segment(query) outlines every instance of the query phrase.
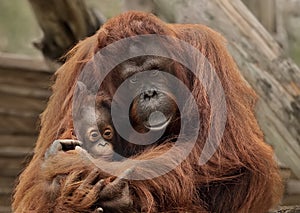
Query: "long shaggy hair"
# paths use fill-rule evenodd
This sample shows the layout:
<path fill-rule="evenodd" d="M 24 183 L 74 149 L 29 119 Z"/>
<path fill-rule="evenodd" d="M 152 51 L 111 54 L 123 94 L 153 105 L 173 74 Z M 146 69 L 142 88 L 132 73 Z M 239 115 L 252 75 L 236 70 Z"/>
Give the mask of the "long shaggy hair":
<path fill-rule="evenodd" d="M 189 87 L 198 105 L 201 122 L 198 139 L 194 148 L 188 157 L 170 172 L 162 176 L 149 180 L 129 181 L 130 194 L 133 200 L 133 211 L 144 212 L 249 212 L 257 213 L 266 212 L 279 202 L 282 189 L 281 180 L 271 147 L 264 143 L 264 139 L 254 114 L 254 108 L 257 98 L 255 92 L 244 82 L 235 63 L 225 47 L 226 42 L 222 36 L 204 25 L 172 24 L 166 24 L 153 15 L 139 12 L 127 12 L 109 20 L 96 34 L 80 42 L 68 55 L 67 61 L 56 73 L 56 80 L 53 86 L 53 94 L 50 99 L 47 107 L 41 117 L 41 131 L 34 152 L 34 157 L 20 176 L 14 195 L 13 208 L 14 212 L 89 212 L 101 201 L 96 193 L 85 202 L 75 203 L 74 197 L 67 195 L 81 184 L 89 173 L 95 169 L 95 165 L 89 161 L 83 160 L 81 156 L 75 151 L 62 152 L 44 162 L 44 155 L 48 147 L 57 139 L 72 128 L 72 121 L 71 112 L 75 83 L 85 64 L 93 59 L 95 53 L 110 44 L 121 39 L 137 35 L 153 34 L 170 36 L 185 41 L 199 50 L 208 60 L 215 70 L 222 84 L 226 98 L 227 112 L 227 121 L 222 140 L 217 150 L 207 163 L 199 166 L 199 157 L 203 148 L 211 122 L 211 115 L 210 104 L 206 93 L 201 83 L 194 77 L 189 76 L 179 64 L 175 74 L 177 78 L 189 81 Z M 137 159 L 150 159 L 164 153 L 173 145 L 167 141 L 161 145 L 148 149 L 133 158 Z M 129 165 L 126 161 L 106 163 L 110 166 L 118 164 L 118 168 L 128 169 Z M 176 161 L 177 156 L 173 156 L 165 162 L 164 167 L 171 168 L 173 164 L 167 162 Z M 156 172 L 149 171 L 145 168 L 137 168 L 137 172 Z M 102 172 L 99 178 L 105 178 L 110 176 Z M 53 183 L 54 177 L 60 177 L 57 183 Z M 197 74 L 201 75 L 202 70 L 197 70 Z M 72 185 L 68 180 L 73 179 Z M 78 175 L 82 178 L 76 179 Z"/>

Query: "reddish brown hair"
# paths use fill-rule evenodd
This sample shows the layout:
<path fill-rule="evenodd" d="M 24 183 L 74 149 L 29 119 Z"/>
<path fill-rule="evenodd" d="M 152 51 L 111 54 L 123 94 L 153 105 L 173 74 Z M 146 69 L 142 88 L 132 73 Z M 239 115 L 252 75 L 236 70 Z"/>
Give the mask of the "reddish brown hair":
<path fill-rule="evenodd" d="M 169 211 L 178 212 L 250 212 L 257 213 L 266 211 L 278 203 L 281 193 L 281 181 L 277 166 L 274 160 L 272 149 L 264 142 L 263 135 L 254 116 L 254 106 L 257 98 L 254 91 L 248 86 L 242 78 L 235 63 L 225 47 L 226 42 L 222 36 L 204 25 L 190 25 L 166 24 L 153 15 L 137 12 L 129 12 L 120 15 L 110 20 L 93 36 L 81 42 L 69 53 L 67 62 L 56 72 L 57 79 L 53 87 L 53 93 L 46 109 L 42 115 L 41 130 L 35 149 L 34 157 L 28 166 L 21 175 L 14 196 L 13 208 L 15 212 L 40 211 L 51 209 L 69 212 L 87 212 L 97 200 L 96 196 L 84 205 L 79 206 L 67 200 L 63 200 L 63 188 L 72 186 L 65 186 L 53 194 L 49 193 L 51 189 L 50 181 L 57 175 L 73 176 L 79 173 L 87 174 L 94 169 L 94 164 L 82 160 L 76 152 L 61 153 L 45 164 L 43 157 L 46 150 L 57 137 L 57 133 L 63 128 L 68 129 L 66 119 L 70 114 L 74 89 L 76 80 L 86 62 L 90 61 L 96 52 L 107 45 L 124 38 L 137 35 L 154 34 L 172 36 L 187 42 L 197 48 L 209 61 L 216 71 L 224 89 L 227 107 L 227 121 L 225 131 L 221 143 L 213 157 L 204 166 L 199 166 L 198 161 L 211 122 L 209 101 L 202 85 L 196 79 L 191 82 L 191 90 L 200 108 L 201 127 L 199 136 L 195 147 L 187 159 L 170 172 L 160 177 L 145 181 L 130 181 L 130 188 L 134 203 L 134 207 L 137 211 L 154 212 L 165 212 Z M 170 143 L 166 142 L 162 145 L 150 149 L 135 158 L 137 159 L 148 159 L 162 154 L 170 147 Z M 128 166 L 126 162 L 120 162 L 125 170 Z M 179 73 L 179 78 L 186 78 L 186 74 Z M 103 173 L 103 177 L 109 176 Z M 171 166 L 166 163 L 166 167 Z"/>

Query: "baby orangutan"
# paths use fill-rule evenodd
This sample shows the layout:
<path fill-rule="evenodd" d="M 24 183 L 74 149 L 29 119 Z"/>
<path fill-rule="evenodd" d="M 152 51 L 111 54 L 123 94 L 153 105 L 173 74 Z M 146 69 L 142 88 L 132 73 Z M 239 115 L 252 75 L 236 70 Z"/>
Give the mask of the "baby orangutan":
<path fill-rule="evenodd" d="M 59 151 L 66 151 L 75 149 L 76 146 L 79 146 L 88 152 L 92 157 L 97 159 L 100 158 L 106 160 L 112 160 L 114 151 L 113 150 L 113 144 L 116 144 L 118 137 L 113 126 L 110 111 L 110 100 L 103 94 L 97 95 L 95 108 L 89 106 L 95 106 L 87 104 L 93 101 L 93 96 L 90 92 L 82 82 L 78 82 L 78 93 L 77 97 L 79 106 L 75 106 L 75 108 L 73 111 L 73 119 L 76 120 L 76 138 L 80 140 L 72 139 L 59 139 L 54 141 L 45 154 L 46 160 L 49 156 L 54 155 Z M 96 118 L 96 125 L 94 122 Z"/>
<path fill-rule="evenodd" d="M 77 96 L 79 105 L 73 110 L 73 119 L 76 120 L 76 137 L 72 136 L 73 129 L 69 131 L 66 135 L 61 135 L 62 139 L 55 140 L 48 149 L 45 154 L 45 160 L 46 160 L 62 151 L 66 152 L 77 148 L 79 152 L 83 152 L 87 155 L 104 163 L 113 160 L 113 145 L 119 140 L 119 136 L 115 132 L 112 122 L 110 111 L 110 99 L 102 93 L 97 95 L 95 108 L 91 107 L 88 103 L 93 100 L 93 96 L 83 83 L 78 82 L 79 95 Z M 131 203 L 128 186 L 120 177 L 116 178 L 111 177 L 99 180 L 89 192 L 88 194 L 81 193 L 80 189 L 86 187 L 86 182 L 81 183 L 81 187 L 71 193 L 80 195 L 76 197 L 82 197 L 81 200 L 88 199 L 89 194 L 98 193 L 102 189 L 101 193 L 98 197 L 105 197 L 106 201 L 98 204 L 91 212 L 97 213 L 105 211 L 106 212 L 116 212 L 114 205 L 120 207 L 124 206 L 125 209 L 130 208 Z M 64 181 L 65 175 L 58 175 L 53 179 L 52 184 L 57 190 L 63 185 L 68 186 L 68 180 Z M 99 171 L 96 169 L 87 176 L 87 180 L 97 179 L 99 175 Z M 96 125 L 94 122 L 96 118 Z"/>
<path fill-rule="evenodd" d="M 97 109 L 97 114 L 99 113 L 97 120 L 98 128 L 97 126 L 93 126 L 89 124 L 89 120 L 84 120 L 82 124 L 82 128 L 80 128 L 82 135 L 83 140 L 65 139 L 59 139 L 54 141 L 45 154 L 46 159 L 52 155 L 54 155 L 59 151 L 66 151 L 75 149 L 76 146 L 80 146 L 90 154 L 94 158 L 99 158 L 107 160 L 112 160 L 114 151 L 113 150 L 112 143 L 116 141 L 117 136 L 115 135 L 115 131 L 111 123 L 110 114 L 108 110 L 105 106 L 100 107 L 102 108 Z M 84 113 L 90 113 L 88 109 L 84 109 Z"/>

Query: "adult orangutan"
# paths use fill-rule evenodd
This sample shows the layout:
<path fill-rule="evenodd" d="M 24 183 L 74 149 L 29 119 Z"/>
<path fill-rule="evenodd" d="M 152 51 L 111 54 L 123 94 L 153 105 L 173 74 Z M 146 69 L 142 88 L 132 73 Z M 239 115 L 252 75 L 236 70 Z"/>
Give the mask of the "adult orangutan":
<path fill-rule="evenodd" d="M 166 24 L 152 15 L 139 12 L 127 12 L 109 20 L 95 35 L 79 43 L 70 53 L 67 61 L 56 73 L 57 78 L 53 88 L 53 94 L 42 117 L 41 130 L 35 149 L 34 157 L 20 176 L 15 192 L 12 206 L 15 212 L 95 212 L 99 211 L 110 212 L 249 212 L 257 213 L 265 212 L 278 203 L 281 193 L 281 181 L 276 163 L 273 158 L 273 150 L 263 141 L 263 135 L 258 125 L 253 112 L 256 96 L 253 90 L 249 88 L 241 77 L 235 63 L 225 48 L 225 42 L 222 36 L 205 26 L 195 25 Z M 177 137 L 181 130 L 181 114 L 174 104 L 178 100 L 171 97 L 170 86 L 165 80 L 157 85 L 167 85 L 162 89 L 154 83 L 155 87 L 143 88 L 140 94 L 135 90 L 128 90 L 134 98 L 129 113 L 130 121 L 136 131 L 143 133 L 155 129 L 166 129 L 157 143 L 145 146 L 133 145 L 129 141 L 119 140 L 114 148 L 117 153 L 130 158 L 109 162 L 92 158 L 81 147 L 68 151 L 59 151 L 48 158 L 44 157 L 47 150 L 55 140 L 64 137 L 74 127 L 71 114 L 76 82 L 87 65 L 96 60 L 98 53 L 111 45 L 125 38 L 132 38 L 139 35 L 152 35 L 167 36 L 175 39 L 172 45 L 164 44 L 160 46 L 173 54 L 180 53 L 179 57 L 189 55 L 176 40 L 180 40 L 198 50 L 209 61 L 210 67 L 200 58 L 192 58 L 198 65 L 190 68 L 175 60 L 161 56 L 146 55 L 129 59 L 114 67 L 110 73 L 105 77 L 102 85 L 98 87 L 112 96 L 117 93 L 117 89 L 125 79 L 135 83 L 135 73 L 152 72 L 155 80 L 158 71 L 170 74 L 181 80 L 191 93 L 197 105 L 197 115 L 200 120 L 195 144 L 183 161 L 177 161 L 184 153 L 174 145 L 174 140 L 184 140 L 184 138 Z M 205 146 L 209 131 L 217 126 L 210 126 L 214 118 L 212 111 L 218 104 L 211 101 L 207 89 L 214 87 L 213 76 L 209 76 L 212 80 L 202 84 L 198 77 L 213 69 L 221 83 L 226 101 L 226 125 L 220 143 L 207 163 L 199 164 L 199 159 Z M 96 85 L 98 72 L 93 72 L 111 61 L 107 60 L 100 64 L 96 61 L 88 76 L 87 82 Z M 111 57 L 118 52 L 129 52 L 140 47 L 136 44 L 115 49 Z M 132 164 L 132 159 L 141 162 L 160 157 L 160 161 L 152 161 L 152 165 L 144 164 Z M 163 112 L 164 117 L 146 118 L 157 111 Z M 152 179 L 133 179 L 131 174 L 139 176 L 156 176 Z M 127 101 L 119 95 L 118 104 Z M 169 172 L 157 176 L 161 170 Z M 113 175 L 108 173 L 109 169 L 114 170 Z M 168 155 L 164 155 L 170 150 L 174 150 Z M 154 44 L 148 43 L 151 49 Z M 193 115 L 194 111 L 187 109 Z M 190 72 L 193 67 L 195 73 Z M 217 97 L 222 95 L 215 93 Z M 189 116 L 191 120 L 195 116 Z"/>

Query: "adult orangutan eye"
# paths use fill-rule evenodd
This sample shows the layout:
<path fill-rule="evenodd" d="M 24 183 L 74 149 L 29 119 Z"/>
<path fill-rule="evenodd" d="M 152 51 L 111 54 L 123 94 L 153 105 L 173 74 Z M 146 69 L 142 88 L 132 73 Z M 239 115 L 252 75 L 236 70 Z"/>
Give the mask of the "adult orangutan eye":
<path fill-rule="evenodd" d="M 107 127 L 103 132 L 103 138 L 107 140 L 108 140 L 112 139 L 113 135 L 113 130 L 109 127 Z"/>
<path fill-rule="evenodd" d="M 98 130 L 94 130 L 90 131 L 89 135 L 89 139 L 91 142 L 95 142 L 99 140 L 100 138 L 100 134 Z"/>
<path fill-rule="evenodd" d="M 137 83 L 138 80 L 137 79 L 136 75 L 132 76 L 134 77 L 131 77 L 129 81 L 131 81 L 129 82 L 133 84 Z"/>

